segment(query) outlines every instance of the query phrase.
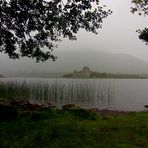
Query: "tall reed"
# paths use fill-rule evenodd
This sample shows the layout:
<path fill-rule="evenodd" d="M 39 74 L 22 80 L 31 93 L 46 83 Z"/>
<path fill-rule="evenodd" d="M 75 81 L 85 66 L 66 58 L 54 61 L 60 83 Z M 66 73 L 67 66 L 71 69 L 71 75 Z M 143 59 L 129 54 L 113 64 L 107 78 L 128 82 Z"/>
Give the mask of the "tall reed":
<path fill-rule="evenodd" d="M 42 103 L 47 103 L 49 102 L 54 104 L 58 106 L 60 106 L 64 104 L 68 104 L 72 103 L 77 104 L 82 106 L 86 106 L 97 107 L 103 105 L 109 107 L 109 106 L 112 101 L 113 96 L 113 92 L 111 88 L 105 89 L 106 88 L 97 87 L 94 85 L 87 83 L 80 83 L 76 82 L 64 83 L 60 81 L 55 81 L 51 83 L 45 82 L 34 82 L 18 81 L 9 81 L 1 80 L 0 83 L 0 98 L 13 99 L 28 99 L 35 102 Z"/>

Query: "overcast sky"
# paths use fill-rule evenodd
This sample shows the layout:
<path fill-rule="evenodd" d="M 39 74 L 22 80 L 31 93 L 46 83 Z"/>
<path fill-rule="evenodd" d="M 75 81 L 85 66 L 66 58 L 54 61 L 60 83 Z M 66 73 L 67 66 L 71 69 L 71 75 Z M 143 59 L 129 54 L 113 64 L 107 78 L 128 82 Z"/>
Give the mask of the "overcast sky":
<path fill-rule="evenodd" d="M 104 20 L 103 27 L 103 28 L 98 30 L 98 35 L 93 34 L 82 30 L 77 34 L 77 41 L 69 41 L 68 39 L 64 39 L 59 45 L 59 47 L 55 49 L 55 51 L 58 55 L 60 60 L 60 53 L 68 51 L 74 51 L 78 53 L 79 55 L 79 51 L 85 51 L 89 50 L 96 51 L 102 51 L 114 53 L 124 53 L 129 54 L 142 59 L 148 62 L 148 46 L 145 45 L 142 41 L 138 39 L 138 35 L 136 32 L 137 29 L 147 27 L 148 25 L 148 17 L 146 17 L 140 16 L 136 14 L 132 14 L 130 11 L 131 5 L 131 0 L 102 0 L 102 3 L 107 5 L 107 8 L 113 10 L 113 14 Z M 31 60 L 18 60 L 14 61 L 9 59 L 8 56 L 0 55 L 0 70 L 4 68 L 11 67 L 14 65 L 22 67 L 25 65 L 25 66 L 33 64 L 39 67 L 43 65 L 45 63 L 37 65 L 33 63 L 35 63 L 35 62 Z M 63 55 L 62 58 L 64 58 Z"/>
<path fill-rule="evenodd" d="M 111 52 L 116 53 L 126 53 L 143 59 L 147 61 L 148 61 L 148 46 L 145 45 L 142 41 L 138 39 L 138 35 L 136 32 L 137 29 L 147 27 L 148 25 L 148 17 L 140 16 L 136 14 L 132 14 L 130 11 L 131 5 L 131 0 L 104 0 L 100 1 L 108 6 L 106 7 L 112 10 L 113 10 L 113 14 L 106 19 L 105 19 L 103 24 L 103 28 L 98 30 L 98 35 L 94 35 L 94 34 L 83 31 L 80 31 L 78 35 L 77 34 L 78 40 L 73 42 L 66 40 L 61 43 L 58 49 L 56 49 L 57 51 L 66 50 L 78 50 L 76 51 L 83 50 L 99 50 Z"/>

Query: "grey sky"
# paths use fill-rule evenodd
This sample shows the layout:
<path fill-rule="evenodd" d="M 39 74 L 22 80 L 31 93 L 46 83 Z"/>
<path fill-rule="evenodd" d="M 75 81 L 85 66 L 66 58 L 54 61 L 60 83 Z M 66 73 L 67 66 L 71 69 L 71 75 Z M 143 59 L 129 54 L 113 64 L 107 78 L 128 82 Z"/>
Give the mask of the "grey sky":
<path fill-rule="evenodd" d="M 148 17 L 138 16 L 140 15 L 135 14 L 133 15 L 130 11 L 131 4 L 131 0 L 102 0 L 102 3 L 107 5 L 107 8 L 109 8 L 113 10 L 113 14 L 106 19 L 103 24 L 103 29 L 98 30 L 98 35 L 94 35 L 94 34 L 83 31 L 80 31 L 78 35 L 77 34 L 78 40 L 73 42 L 66 40 L 62 42 L 58 49 L 56 49 L 57 51 L 62 50 L 77 50 L 75 51 L 84 50 L 101 50 L 116 53 L 126 53 L 143 59 L 147 61 L 148 61 L 148 46 L 145 45 L 142 41 L 138 39 L 138 35 L 136 32 L 137 29 L 147 27 L 148 23 Z"/>
<path fill-rule="evenodd" d="M 116 53 L 124 53 L 129 54 L 142 59 L 148 62 L 148 46 L 145 45 L 142 41 L 138 39 L 138 35 L 136 32 L 137 29 L 147 27 L 148 23 L 148 17 L 138 16 L 140 15 L 135 14 L 133 15 L 130 11 L 131 4 L 131 0 L 102 0 L 102 3 L 107 5 L 107 8 L 113 10 L 113 14 L 104 20 L 103 27 L 103 29 L 99 29 L 98 31 L 98 35 L 93 34 L 82 30 L 77 34 L 77 41 L 69 41 L 68 39 L 64 39 L 59 45 L 59 47 L 55 49 L 55 54 L 56 52 L 59 57 L 59 59 L 64 58 L 63 54 L 60 58 L 60 55 L 63 51 L 64 53 L 68 52 L 74 52 L 78 54 L 83 51 L 102 51 Z M 46 70 L 50 69 L 50 65 L 57 65 L 54 63 L 48 64 L 48 61 L 47 63 L 35 64 L 35 62 L 31 60 L 27 59 L 23 60 L 10 60 L 8 57 L 1 54 L 0 57 L 0 70 L 5 69 L 14 69 L 14 68 L 18 69 L 18 70 L 22 68 L 22 70 L 24 69 L 29 66 L 35 68 L 46 69 Z"/>

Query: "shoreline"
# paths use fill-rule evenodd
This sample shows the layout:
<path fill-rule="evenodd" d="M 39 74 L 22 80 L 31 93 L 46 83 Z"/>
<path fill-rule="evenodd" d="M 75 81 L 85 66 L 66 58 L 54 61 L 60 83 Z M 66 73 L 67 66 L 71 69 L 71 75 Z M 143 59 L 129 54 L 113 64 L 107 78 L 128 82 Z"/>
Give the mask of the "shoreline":
<path fill-rule="evenodd" d="M 59 108 L 56 106 L 50 103 L 44 104 L 32 103 L 28 100 L 17 100 L 9 101 L 4 99 L 0 99 L 0 114 L 6 114 L 8 117 L 8 119 L 10 115 L 14 113 L 14 114 L 31 113 L 31 114 L 35 112 L 46 111 L 50 110 L 61 111 L 61 112 L 66 111 L 75 111 L 79 110 L 88 112 L 93 113 L 95 113 L 104 116 L 113 116 L 126 115 L 132 113 L 148 112 L 148 110 L 147 109 L 140 111 L 134 111 L 116 110 L 108 109 L 90 108 L 85 108 L 78 106 L 74 104 L 66 104 Z"/>
<path fill-rule="evenodd" d="M 148 79 L 148 77 L 143 78 L 145 77 L 143 77 L 139 78 L 141 77 L 133 78 L 135 77 L 131 78 L 125 78 L 127 77 L 124 78 L 112 77 L 113 78 L 109 77 L 100 77 L 96 78 L 98 77 L 94 78 L 76 78 L 70 77 L 72 78 L 66 77 L 46 77 L 42 76 L 44 77 L 40 77 L 36 76 L 38 77 L 34 76 L 30 76 L 26 77 L 20 76 L 6 76 L 4 77 L 0 77 L 0 79 L 15 78 L 23 78 L 23 79 L 27 78 L 25 79 L 30 78 L 35 78 L 42 79 L 40 78 L 47 79 L 75 79 L 73 80 L 78 79 L 83 79 L 81 80 L 85 79 L 83 80 L 87 79 L 85 80 L 94 79 L 121 79 L 119 80 L 124 79 L 140 79 L 138 80 L 144 79 Z"/>

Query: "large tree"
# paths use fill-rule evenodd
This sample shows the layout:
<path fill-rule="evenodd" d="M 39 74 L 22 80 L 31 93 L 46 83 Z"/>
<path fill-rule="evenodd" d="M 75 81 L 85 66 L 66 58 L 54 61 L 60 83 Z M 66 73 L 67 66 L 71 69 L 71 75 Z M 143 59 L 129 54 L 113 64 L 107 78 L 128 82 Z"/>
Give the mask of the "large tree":
<path fill-rule="evenodd" d="M 15 58 L 25 57 L 34 58 L 38 61 L 45 61 L 49 59 L 55 60 L 56 56 L 52 54 L 52 50 L 56 47 L 55 43 L 59 41 L 63 38 L 68 38 L 71 40 L 76 40 L 76 33 L 82 28 L 90 32 L 97 33 L 97 29 L 102 27 L 103 19 L 107 17 L 108 15 L 112 13 L 110 10 L 105 10 L 103 6 L 101 8 L 99 0 L 69 0 L 65 1 L 59 0 L 0 0 L 0 52 L 8 54 L 10 58 L 17 59 Z"/>
<path fill-rule="evenodd" d="M 148 15 L 148 0 L 132 0 L 132 2 L 134 5 L 132 8 L 132 13 L 138 12 L 140 14 L 138 15 L 143 15 L 147 17 Z M 148 44 L 148 28 L 146 27 L 145 29 L 141 30 L 140 29 L 137 31 L 139 34 L 139 38 L 142 40 L 147 44 Z"/>

